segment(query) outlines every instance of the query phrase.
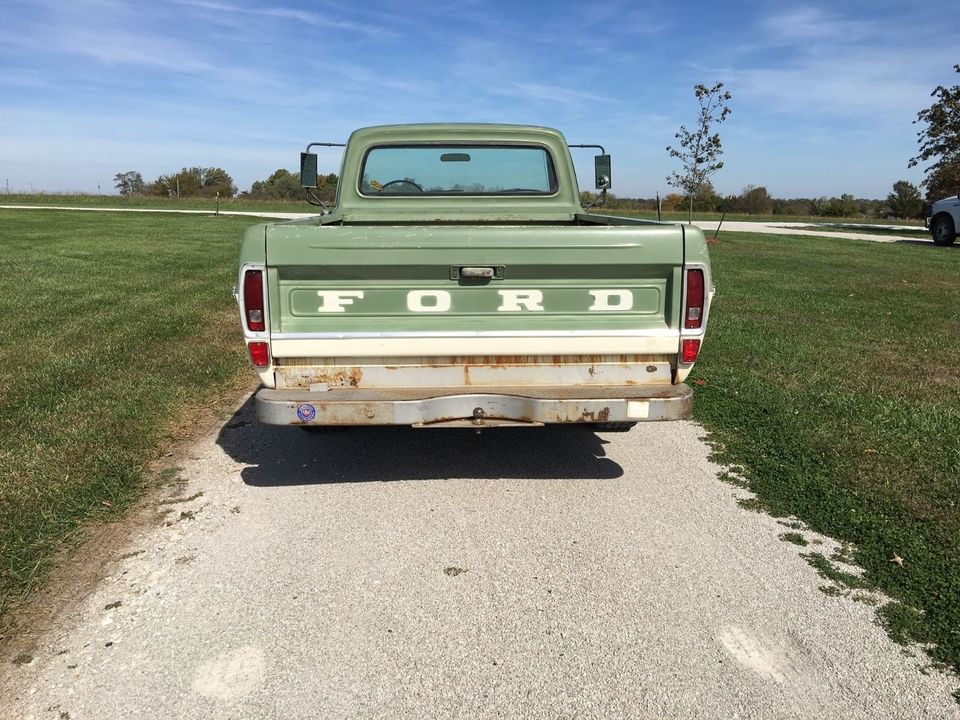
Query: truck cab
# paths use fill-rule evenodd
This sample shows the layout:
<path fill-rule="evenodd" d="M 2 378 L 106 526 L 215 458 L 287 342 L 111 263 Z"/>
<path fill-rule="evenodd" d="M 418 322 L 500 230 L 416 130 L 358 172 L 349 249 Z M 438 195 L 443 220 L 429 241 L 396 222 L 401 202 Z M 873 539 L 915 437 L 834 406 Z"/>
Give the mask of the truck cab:
<path fill-rule="evenodd" d="M 690 415 L 692 392 L 685 381 L 701 349 L 713 294 L 709 258 L 703 233 L 695 227 L 594 214 L 583 209 L 567 140 L 551 128 L 512 125 L 426 124 L 371 127 L 354 131 L 344 149 L 336 205 L 309 219 L 257 225 L 247 231 L 241 244 L 237 299 L 246 346 L 263 386 L 256 399 L 258 417 L 264 423 L 313 427 L 376 425 L 475 428 L 573 423 L 625 430 L 637 422 L 680 419 Z M 596 160 L 598 190 L 610 186 L 610 157 L 601 151 Z M 303 183 L 309 187 L 317 161 L 308 151 L 302 159 Z"/>

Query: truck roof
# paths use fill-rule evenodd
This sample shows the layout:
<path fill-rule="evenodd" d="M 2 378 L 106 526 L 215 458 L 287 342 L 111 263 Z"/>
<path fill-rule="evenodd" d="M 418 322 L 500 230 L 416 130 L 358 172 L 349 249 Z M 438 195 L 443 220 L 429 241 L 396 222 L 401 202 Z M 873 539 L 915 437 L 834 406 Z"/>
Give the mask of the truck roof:
<path fill-rule="evenodd" d="M 559 140 L 566 144 L 566 140 L 561 132 L 553 128 L 529 125 L 489 123 L 415 123 L 372 126 L 357 129 L 350 135 L 350 142 L 358 141 L 362 142 L 371 138 L 416 140 L 421 141 L 442 141 L 452 139 L 464 139 L 466 135 L 482 138 L 529 140 L 537 137 L 542 141 L 545 135 Z"/>

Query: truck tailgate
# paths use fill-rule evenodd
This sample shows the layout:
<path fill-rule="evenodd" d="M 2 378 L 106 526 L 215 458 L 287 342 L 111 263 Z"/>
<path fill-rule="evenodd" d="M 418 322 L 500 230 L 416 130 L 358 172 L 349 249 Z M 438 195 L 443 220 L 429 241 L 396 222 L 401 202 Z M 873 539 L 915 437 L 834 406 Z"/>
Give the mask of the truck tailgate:
<path fill-rule="evenodd" d="M 674 226 L 636 228 L 608 226 L 314 225 L 268 225 L 266 240 L 271 345 L 274 358 L 406 356 L 659 354 L 677 352 L 684 248 L 681 228 Z M 486 272 L 494 277 L 471 277 Z"/>

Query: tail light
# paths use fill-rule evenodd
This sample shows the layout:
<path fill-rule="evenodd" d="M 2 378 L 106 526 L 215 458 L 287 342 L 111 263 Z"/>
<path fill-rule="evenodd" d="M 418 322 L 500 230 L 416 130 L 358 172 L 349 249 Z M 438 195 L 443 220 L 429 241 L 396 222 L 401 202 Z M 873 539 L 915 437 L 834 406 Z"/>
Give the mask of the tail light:
<path fill-rule="evenodd" d="M 688 269 L 686 277 L 686 304 L 684 310 L 684 329 L 698 329 L 702 327 L 705 295 L 704 280 L 704 273 L 702 269 Z"/>
<path fill-rule="evenodd" d="M 243 294 L 246 324 L 249 331 L 254 332 L 265 331 L 263 284 L 263 272 L 259 270 L 247 270 L 244 276 L 243 289 Z"/>
<path fill-rule="evenodd" d="M 696 362 L 701 344 L 701 339 L 683 339 L 681 346 L 681 362 L 685 364 L 690 364 Z"/>
<path fill-rule="evenodd" d="M 260 341 L 248 343 L 248 349 L 251 360 L 255 367 L 261 368 L 268 367 L 270 363 L 269 350 L 268 343 Z"/>

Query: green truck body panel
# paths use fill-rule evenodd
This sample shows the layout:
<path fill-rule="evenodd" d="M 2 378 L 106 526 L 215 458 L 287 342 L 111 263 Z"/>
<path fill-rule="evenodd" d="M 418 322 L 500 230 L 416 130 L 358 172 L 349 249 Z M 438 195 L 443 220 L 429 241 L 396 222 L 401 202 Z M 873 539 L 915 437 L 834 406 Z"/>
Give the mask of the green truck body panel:
<path fill-rule="evenodd" d="M 525 337 L 528 350 L 530 337 L 637 337 L 635 351 L 621 342 L 615 363 L 623 384 L 636 384 L 632 367 L 646 357 L 648 373 L 665 366 L 677 384 L 690 368 L 678 360 L 682 337 L 690 333 L 681 327 L 686 267 L 700 266 L 709 284 L 709 256 L 703 234 L 695 227 L 586 213 L 579 203 L 579 190 L 566 140 L 559 131 L 539 127 L 473 124 L 469 125 L 405 125 L 364 128 L 352 134 L 344 152 L 336 207 L 322 214 L 301 220 L 255 225 L 246 231 L 240 246 L 241 286 L 245 268 L 265 272 L 267 331 L 246 334 L 248 342 L 265 341 L 277 352 L 290 347 L 342 370 L 338 357 L 350 357 L 355 378 L 358 352 L 364 355 L 363 367 L 377 364 L 376 352 L 357 345 L 339 353 L 337 339 L 397 337 L 426 340 L 452 335 L 487 337 Z M 552 159 L 555 193 L 495 195 L 377 194 L 361 192 L 361 168 L 370 148 L 397 145 L 478 146 L 484 144 L 544 148 Z M 545 368 L 542 386 L 551 386 L 551 367 L 574 365 L 594 377 L 588 342 L 569 347 L 569 358 L 557 357 L 555 342 L 548 353 L 551 362 L 532 356 L 518 363 Z M 502 351 L 462 358 L 454 351 L 438 353 L 434 343 L 424 355 L 423 368 L 434 367 L 437 354 L 469 367 L 497 367 Z M 361 424 L 348 412 L 323 412 L 334 394 L 329 392 L 310 405 L 321 419 L 294 417 L 294 424 L 317 424 L 325 418 L 335 424 Z M 274 355 L 260 377 L 279 392 L 286 376 L 275 369 L 286 364 L 308 364 L 308 360 Z M 681 392 L 673 398 L 657 397 L 655 410 L 646 411 L 652 420 L 672 417 L 670 407 L 689 407 L 689 396 Z M 552 422 L 568 422 L 569 408 L 589 407 L 579 396 L 560 413 L 541 397 L 535 406 Z M 267 422 L 279 422 L 304 404 L 300 395 L 281 412 L 276 395 L 270 395 L 271 410 L 260 413 Z M 424 402 L 417 397 L 378 398 L 377 403 Z M 421 407 L 408 410 L 388 413 L 390 417 L 416 417 Z M 379 361 L 389 370 L 393 353 L 383 350 Z M 297 378 L 329 376 L 321 367 Z M 452 400 L 433 407 L 460 407 Z M 316 341 L 307 352 L 302 343 Z M 365 388 L 359 379 L 352 388 Z"/>
<path fill-rule="evenodd" d="M 684 258 L 679 228 L 660 228 L 640 239 L 624 227 L 591 228 L 464 225 L 460 226 L 312 228 L 312 232 L 277 225 L 267 230 L 271 322 L 278 332 L 305 332 L 321 328 L 331 331 L 401 330 L 511 329 L 669 327 L 679 300 L 679 270 Z M 587 312 L 593 301 L 589 289 L 631 289 L 634 301 L 630 312 Z M 406 296 L 410 290 L 446 290 L 452 295 L 450 311 L 414 313 L 407 309 Z M 543 311 L 500 313 L 501 290 L 537 289 L 543 292 Z M 346 312 L 325 314 L 317 309 L 319 290 L 365 291 L 364 299 L 353 302 Z M 493 266 L 504 267 L 503 280 L 477 281 L 451 278 L 451 269 Z"/>

